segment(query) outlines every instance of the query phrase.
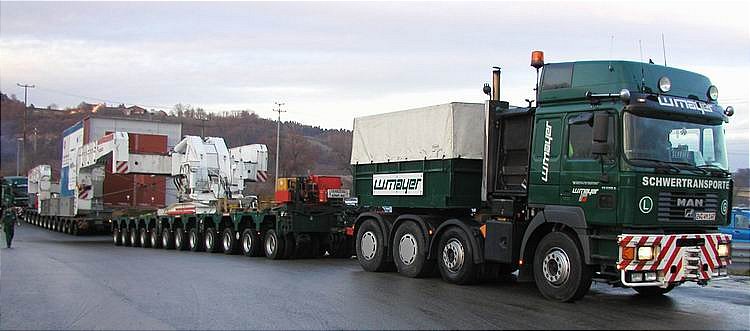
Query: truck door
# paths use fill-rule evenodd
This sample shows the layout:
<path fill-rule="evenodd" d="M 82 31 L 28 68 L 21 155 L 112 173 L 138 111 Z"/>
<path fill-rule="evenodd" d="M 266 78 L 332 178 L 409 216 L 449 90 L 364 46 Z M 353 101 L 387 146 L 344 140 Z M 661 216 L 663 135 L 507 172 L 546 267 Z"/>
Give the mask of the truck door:
<path fill-rule="evenodd" d="M 609 224 L 614 225 L 617 221 L 617 207 L 616 209 L 618 178 L 615 142 L 615 120 L 616 116 L 610 115 L 608 135 L 609 153 L 604 159 L 604 163 L 592 153 L 593 112 L 589 111 L 570 113 L 566 115 L 560 176 L 559 195 L 561 205 L 580 206 L 584 211 L 588 223 Z"/>
<path fill-rule="evenodd" d="M 562 117 L 559 113 L 550 115 L 538 115 L 535 121 L 532 145 L 531 170 L 529 176 L 529 202 L 537 204 L 559 204 L 560 161 L 563 132 Z"/>

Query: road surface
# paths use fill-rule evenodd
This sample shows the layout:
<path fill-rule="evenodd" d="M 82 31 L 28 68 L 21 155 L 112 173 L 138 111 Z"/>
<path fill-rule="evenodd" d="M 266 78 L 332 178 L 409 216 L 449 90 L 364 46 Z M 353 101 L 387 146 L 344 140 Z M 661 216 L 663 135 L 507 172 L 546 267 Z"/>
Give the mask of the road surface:
<path fill-rule="evenodd" d="M 17 229 L 13 249 L 0 249 L 0 329 L 510 329 L 750 329 L 750 279 L 746 277 L 716 283 L 704 288 L 690 284 L 679 287 L 664 297 L 649 300 L 638 296 L 630 289 L 617 289 L 596 283 L 585 298 L 575 303 L 558 303 L 544 300 L 532 284 L 501 282 L 471 286 L 458 286 L 445 283 L 438 278 L 412 279 L 393 273 L 369 273 L 362 270 L 355 260 L 337 259 L 274 261 L 258 258 L 113 246 L 107 236 L 74 237 L 25 224 Z"/>

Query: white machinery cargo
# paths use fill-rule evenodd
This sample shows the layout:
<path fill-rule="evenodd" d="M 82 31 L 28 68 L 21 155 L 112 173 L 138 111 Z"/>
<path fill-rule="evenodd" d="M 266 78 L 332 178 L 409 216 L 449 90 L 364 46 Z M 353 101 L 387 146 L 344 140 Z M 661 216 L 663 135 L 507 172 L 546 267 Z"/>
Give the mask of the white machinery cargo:
<path fill-rule="evenodd" d="M 466 159 L 482 159 L 484 147 L 484 105 L 477 103 L 455 103 L 450 103 L 369 116 L 355 118 L 354 125 L 351 164 L 360 164 L 394 162 L 418 160 L 445 159 L 461 158 Z"/>

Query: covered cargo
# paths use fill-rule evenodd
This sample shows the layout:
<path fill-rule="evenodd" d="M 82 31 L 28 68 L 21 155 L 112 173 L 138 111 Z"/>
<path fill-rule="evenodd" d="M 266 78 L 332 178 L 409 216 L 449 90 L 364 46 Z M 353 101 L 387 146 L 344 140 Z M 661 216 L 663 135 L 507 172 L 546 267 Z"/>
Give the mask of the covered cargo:
<path fill-rule="evenodd" d="M 352 157 L 351 161 L 354 173 L 354 189 L 361 205 L 419 208 L 475 208 L 481 203 L 482 161 L 484 146 L 484 105 L 471 103 L 451 103 L 358 118 L 354 122 Z"/>

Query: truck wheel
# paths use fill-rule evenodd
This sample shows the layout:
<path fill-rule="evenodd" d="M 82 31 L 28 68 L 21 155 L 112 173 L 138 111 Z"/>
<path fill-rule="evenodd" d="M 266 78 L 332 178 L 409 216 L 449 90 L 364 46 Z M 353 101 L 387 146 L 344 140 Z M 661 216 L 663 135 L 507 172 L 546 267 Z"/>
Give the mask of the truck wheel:
<path fill-rule="evenodd" d="M 203 241 L 201 237 L 200 232 L 198 232 L 198 228 L 192 228 L 188 233 L 190 250 L 194 252 L 199 252 L 203 250 Z M 208 232 L 206 232 L 206 235 L 208 235 Z"/>
<path fill-rule="evenodd" d="M 120 246 L 122 245 L 121 236 L 119 228 L 114 228 L 113 231 L 113 241 L 115 246 Z"/>
<path fill-rule="evenodd" d="M 143 248 L 148 248 L 150 245 L 150 239 L 148 235 L 147 237 L 147 232 L 145 228 L 142 228 L 140 231 L 140 246 Z"/>
<path fill-rule="evenodd" d="M 230 255 L 237 254 L 239 248 L 238 241 L 236 238 L 235 233 L 232 228 L 226 227 L 222 234 L 222 247 L 224 254 Z"/>
<path fill-rule="evenodd" d="M 159 235 L 159 234 L 156 228 L 153 228 L 150 234 L 150 244 L 151 248 L 160 248 L 161 241 Z"/>
<path fill-rule="evenodd" d="M 165 228 L 162 232 L 161 241 L 162 239 L 162 248 L 167 249 L 174 249 L 174 239 L 170 230 Z"/>
<path fill-rule="evenodd" d="M 384 236 L 379 226 L 375 220 L 369 219 L 364 221 L 358 229 L 356 243 L 356 251 L 358 260 L 363 269 L 367 271 L 376 272 L 385 271 L 389 265 L 386 260 L 384 242 L 385 244 Z"/>
<path fill-rule="evenodd" d="M 132 228 L 130 231 L 130 240 L 133 247 L 138 247 L 139 245 L 139 234 L 137 229 L 136 228 Z"/>
<path fill-rule="evenodd" d="M 213 228 L 207 228 L 205 234 L 204 240 L 205 244 L 205 250 L 208 252 L 213 253 L 218 252 L 219 246 L 218 240 L 217 239 L 217 235 Z"/>
<path fill-rule="evenodd" d="M 78 224 L 76 221 L 73 221 L 71 225 L 71 235 L 76 236 L 80 235 L 79 234 L 79 231 Z"/>
<path fill-rule="evenodd" d="M 661 296 L 669 292 L 677 286 L 675 284 L 671 284 L 666 288 L 662 288 L 657 286 L 633 287 L 632 289 L 636 291 L 640 296 L 649 297 Z"/>
<path fill-rule="evenodd" d="M 188 247 L 187 237 L 183 228 L 177 228 L 174 235 L 175 249 L 182 251 L 186 250 L 190 247 Z"/>
<path fill-rule="evenodd" d="M 470 284 L 476 281 L 476 266 L 473 261 L 473 252 L 471 244 L 466 233 L 461 229 L 456 227 L 449 228 L 441 235 L 438 248 L 438 256 L 437 258 L 441 275 L 444 280 L 450 283 L 459 284 Z"/>
<path fill-rule="evenodd" d="M 298 257 L 297 252 L 297 240 L 293 233 L 287 233 L 285 237 L 283 235 L 284 247 L 282 259 L 294 259 Z"/>
<path fill-rule="evenodd" d="M 273 260 L 282 259 L 285 251 L 285 241 L 282 237 L 277 234 L 275 230 L 271 229 L 266 232 L 264 243 L 264 249 L 266 257 Z"/>
<path fill-rule="evenodd" d="M 252 229 L 245 229 L 242 234 L 240 242 L 240 247 L 243 255 L 248 256 L 255 257 L 263 255 L 263 249 L 261 243 L 260 237 L 256 235 Z"/>
<path fill-rule="evenodd" d="M 128 232 L 129 234 L 129 230 L 126 228 L 122 228 L 120 234 L 121 232 L 121 239 L 123 246 L 130 246 L 129 237 Z"/>
<path fill-rule="evenodd" d="M 408 277 L 414 278 L 428 276 L 434 269 L 434 261 L 427 261 L 427 252 L 426 241 L 420 227 L 414 222 L 404 222 L 397 228 L 392 246 L 395 265 L 399 273 Z"/>
<path fill-rule="evenodd" d="M 585 295 L 591 286 L 591 271 L 583 262 L 583 255 L 576 242 L 568 235 L 562 232 L 552 232 L 543 237 L 537 247 L 534 255 L 533 270 L 536 286 L 547 299 L 568 302 L 579 299 Z"/>

